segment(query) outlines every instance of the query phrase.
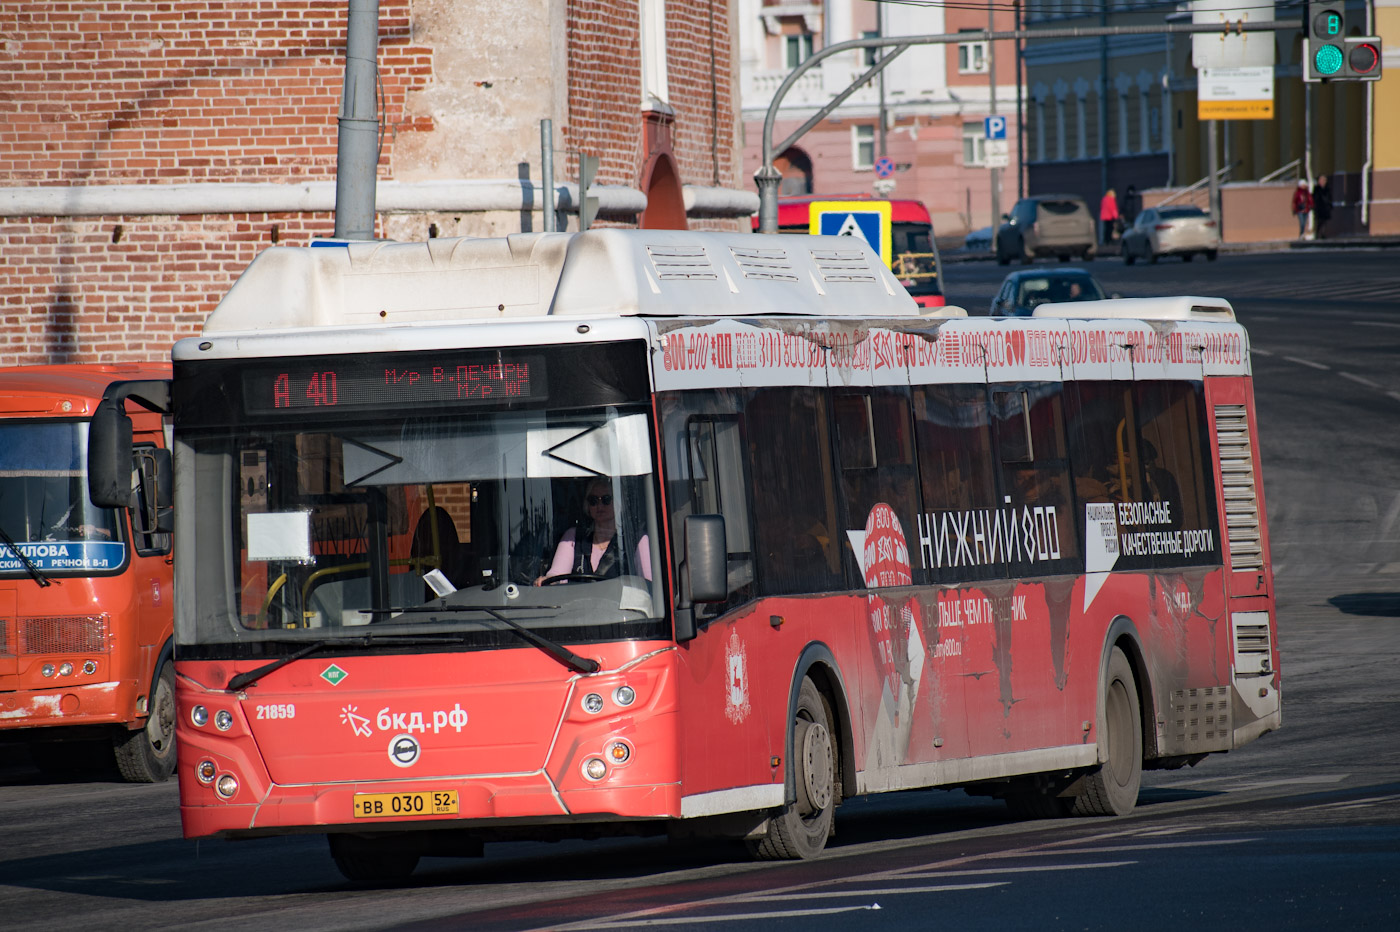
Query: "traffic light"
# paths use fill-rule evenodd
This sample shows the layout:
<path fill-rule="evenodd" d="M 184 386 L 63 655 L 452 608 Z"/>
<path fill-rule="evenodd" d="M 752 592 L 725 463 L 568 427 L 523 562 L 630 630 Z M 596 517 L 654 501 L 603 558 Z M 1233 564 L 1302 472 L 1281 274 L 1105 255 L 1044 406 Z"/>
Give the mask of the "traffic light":
<path fill-rule="evenodd" d="M 1381 40 L 1379 36 L 1346 36 L 1345 4 L 1341 2 L 1310 2 L 1305 5 L 1303 56 L 1303 78 L 1305 82 L 1340 81 L 1375 81 L 1381 78 Z"/>

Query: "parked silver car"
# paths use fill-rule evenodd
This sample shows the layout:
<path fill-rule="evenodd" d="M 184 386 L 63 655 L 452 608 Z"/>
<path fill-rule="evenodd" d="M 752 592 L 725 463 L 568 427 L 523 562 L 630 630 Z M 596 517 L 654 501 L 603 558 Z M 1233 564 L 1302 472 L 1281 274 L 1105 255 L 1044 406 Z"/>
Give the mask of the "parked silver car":
<path fill-rule="evenodd" d="M 1075 194 L 1058 195 L 1039 195 L 1019 200 L 999 228 L 996 257 L 999 264 L 1006 265 L 1015 257 L 1024 264 L 1037 257 L 1055 256 L 1064 262 L 1073 258 L 1092 259 L 1096 251 L 1096 224 L 1085 201 Z"/>
<path fill-rule="evenodd" d="M 1220 241 L 1218 227 L 1215 221 L 1198 206 L 1172 206 L 1148 208 L 1140 213 L 1132 227 L 1123 234 L 1121 248 L 1125 264 L 1132 265 L 1139 257 L 1153 263 L 1162 255 L 1180 255 L 1184 261 L 1190 261 L 1194 255 L 1202 254 L 1211 262 L 1217 258 Z"/>

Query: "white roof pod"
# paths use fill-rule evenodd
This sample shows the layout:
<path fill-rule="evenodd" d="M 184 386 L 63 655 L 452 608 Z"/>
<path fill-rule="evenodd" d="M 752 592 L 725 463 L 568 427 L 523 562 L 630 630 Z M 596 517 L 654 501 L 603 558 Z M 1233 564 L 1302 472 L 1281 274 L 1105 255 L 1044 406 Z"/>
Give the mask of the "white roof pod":
<path fill-rule="evenodd" d="M 729 234 L 680 231 L 603 229 L 576 234 L 518 234 L 500 238 L 443 238 L 414 243 L 375 242 L 321 247 L 270 247 L 254 259 L 206 321 L 204 334 L 348 326 L 364 327 L 549 316 L 670 316 L 741 317 L 772 315 L 915 317 L 921 310 L 862 238 L 836 236 Z"/>
<path fill-rule="evenodd" d="M 1193 296 L 1166 296 L 1142 298 L 1121 298 L 1093 301 L 1048 303 L 1037 306 L 1031 316 L 1043 318 L 1083 319 L 1187 320 L 1210 321 L 1235 321 L 1232 305 L 1224 298 Z"/>

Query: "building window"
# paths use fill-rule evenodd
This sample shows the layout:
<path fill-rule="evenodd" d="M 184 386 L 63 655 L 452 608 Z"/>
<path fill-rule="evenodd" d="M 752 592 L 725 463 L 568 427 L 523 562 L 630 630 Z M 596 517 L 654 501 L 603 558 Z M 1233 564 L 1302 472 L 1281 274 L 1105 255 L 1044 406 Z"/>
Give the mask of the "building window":
<path fill-rule="evenodd" d="M 853 125 L 852 130 L 852 142 L 853 168 L 857 170 L 869 170 L 873 168 L 874 162 L 874 139 L 875 129 L 873 125 Z"/>
<path fill-rule="evenodd" d="M 785 36 L 786 67 L 790 69 L 796 68 L 813 54 L 813 36 L 810 32 Z"/>
<path fill-rule="evenodd" d="M 960 74 L 986 73 L 988 69 L 987 62 L 988 43 L 984 41 L 958 43 L 958 69 Z M 966 31 L 977 31 L 975 30 L 962 30 Z"/>
<path fill-rule="evenodd" d="M 882 50 L 875 48 L 866 48 L 862 50 L 864 66 L 868 68 L 875 64 L 879 55 Z M 879 37 L 878 31 L 862 31 L 860 39 L 874 39 Z"/>
<path fill-rule="evenodd" d="M 981 166 L 985 164 L 985 146 L 986 142 L 984 124 L 979 121 L 963 123 L 962 131 L 963 159 L 965 166 Z"/>

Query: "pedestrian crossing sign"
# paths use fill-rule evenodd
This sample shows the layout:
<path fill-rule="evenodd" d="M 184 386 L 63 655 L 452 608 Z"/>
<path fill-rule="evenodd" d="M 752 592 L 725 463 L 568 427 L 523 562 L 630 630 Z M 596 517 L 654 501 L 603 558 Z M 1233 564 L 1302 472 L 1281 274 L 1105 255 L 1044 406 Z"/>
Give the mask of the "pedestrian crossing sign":
<path fill-rule="evenodd" d="M 887 201 L 847 201 L 823 201 L 811 202 L 809 210 L 809 232 L 815 235 L 855 236 L 865 240 L 886 266 L 891 263 L 892 205 Z"/>

